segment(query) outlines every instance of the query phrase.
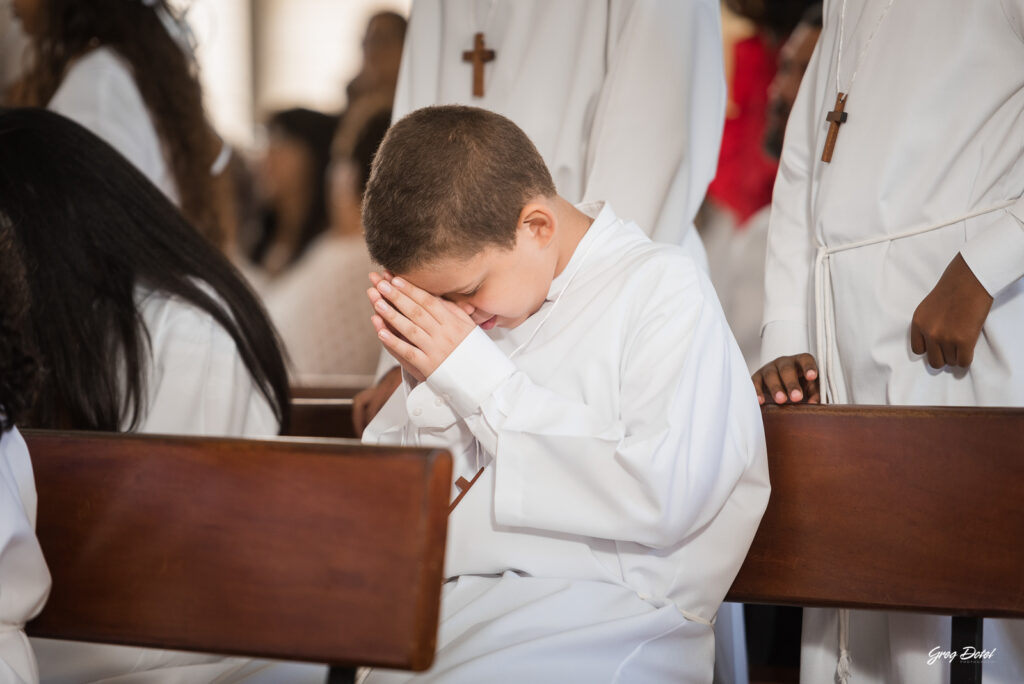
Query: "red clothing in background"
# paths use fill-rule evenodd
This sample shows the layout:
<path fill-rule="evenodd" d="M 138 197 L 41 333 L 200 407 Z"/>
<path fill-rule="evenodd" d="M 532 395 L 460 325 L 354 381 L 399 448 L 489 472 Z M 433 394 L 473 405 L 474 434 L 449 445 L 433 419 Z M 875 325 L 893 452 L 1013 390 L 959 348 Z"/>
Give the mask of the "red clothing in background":
<path fill-rule="evenodd" d="M 764 39 L 756 35 L 737 42 L 734 47 L 734 67 L 717 173 L 708 190 L 708 197 L 721 207 L 727 208 L 735 214 L 738 225 L 742 224 L 761 208 L 770 203 L 778 162 L 765 154 L 762 148 L 769 85 L 775 75 L 777 55 Z"/>

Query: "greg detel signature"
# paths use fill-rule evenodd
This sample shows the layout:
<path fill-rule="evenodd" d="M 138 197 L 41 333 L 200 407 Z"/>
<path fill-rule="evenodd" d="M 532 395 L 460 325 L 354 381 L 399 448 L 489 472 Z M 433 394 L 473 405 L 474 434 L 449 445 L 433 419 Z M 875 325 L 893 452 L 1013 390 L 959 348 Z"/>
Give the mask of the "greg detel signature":
<path fill-rule="evenodd" d="M 983 649 L 978 649 L 973 646 L 965 646 L 962 651 L 952 650 L 942 650 L 942 647 L 937 646 L 928 652 L 928 665 L 933 665 L 937 662 L 951 662 L 956 661 L 963 662 L 984 661 L 992 659 L 998 649 L 994 648 L 989 650 Z"/>

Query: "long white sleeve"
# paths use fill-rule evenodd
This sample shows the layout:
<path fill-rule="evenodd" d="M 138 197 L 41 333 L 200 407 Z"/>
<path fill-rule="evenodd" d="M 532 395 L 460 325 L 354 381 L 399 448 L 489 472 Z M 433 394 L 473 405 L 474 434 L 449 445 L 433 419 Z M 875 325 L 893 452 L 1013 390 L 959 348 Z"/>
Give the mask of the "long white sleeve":
<path fill-rule="evenodd" d="M 706 277 L 694 270 L 663 274 L 627 344 L 622 368 L 621 415 L 615 421 L 576 398 L 558 395 L 519 371 L 506 356 L 481 330 L 474 331 L 429 379 L 409 394 L 413 424 L 435 420 L 440 427 L 446 423 L 440 415 L 430 416 L 418 406 L 452 407 L 495 461 L 495 520 L 499 525 L 634 542 L 654 547 L 672 546 L 714 517 L 746 470 L 764 452 L 760 418 L 744 364 Z"/>
<path fill-rule="evenodd" d="M 13 684 L 27 684 L 39 681 L 34 654 L 24 631 L 25 622 L 39 613 L 49 594 L 51 578 L 34 532 L 36 512 L 36 496 L 32 467 L 25 443 L 17 429 L 13 428 L 0 437 L 0 681 Z"/>
<path fill-rule="evenodd" d="M 584 201 L 610 200 L 621 215 L 643 227 L 653 240 L 681 245 L 715 173 L 723 126 L 726 94 L 723 65 L 719 6 L 712 0 L 614 0 L 610 3 L 607 70 L 587 143 Z"/>

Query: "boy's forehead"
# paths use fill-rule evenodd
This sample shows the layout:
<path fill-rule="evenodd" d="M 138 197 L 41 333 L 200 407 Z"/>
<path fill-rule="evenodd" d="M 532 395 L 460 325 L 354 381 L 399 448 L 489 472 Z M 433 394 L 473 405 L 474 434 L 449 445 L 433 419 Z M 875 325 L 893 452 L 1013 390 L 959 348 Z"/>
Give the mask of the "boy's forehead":
<path fill-rule="evenodd" d="M 433 259 L 415 268 L 409 269 L 400 275 L 418 287 L 436 296 L 441 296 L 463 291 L 476 285 L 487 269 L 489 255 L 486 250 L 467 257 L 445 256 Z"/>

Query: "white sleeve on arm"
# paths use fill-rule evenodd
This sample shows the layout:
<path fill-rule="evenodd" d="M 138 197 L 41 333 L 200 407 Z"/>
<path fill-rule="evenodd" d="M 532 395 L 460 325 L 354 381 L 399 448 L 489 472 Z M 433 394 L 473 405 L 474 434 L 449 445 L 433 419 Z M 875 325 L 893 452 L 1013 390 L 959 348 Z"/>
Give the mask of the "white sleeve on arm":
<path fill-rule="evenodd" d="M 716 168 L 723 126 L 726 95 L 718 2 L 711 0 L 612 0 L 610 7 L 607 68 L 587 145 L 584 201 L 609 200 L 620 216 L 636 222 L 656 241 L 680 244 L 690 227 Z"/>
<path fill-rule="evenodd" d="M 809 330 L 812 320 L 810 284 L 814 265 L 815 240 L 811 214 L 811 196 L 812 170 L 820 151 L 815 149 L 816 131 L 819 122 L 816 105 L 819 93 L 827 78 L 821 63 L 821 51 L 824 40 L 819 40 L 803 78 L 787 124 L 784 146 L 774 187 L 770 218 L 765 269 L 765 306 L 762 329 L 761 362 L 766 363 L 778 357 L 812 351 Z"/>
<path fill-rule="evenodd" d="M 49 594 L 51 578 L 34 531 L 36 512 L 36 496 L 31 461 L 24 441 L 15 427 L 5 433 L 0 433 L 0 682 L 15 684 L 28 684 L 39 682 L 35 658 L 29 641 L 24 632 L 25 623 L 40 612 Z"/>
<path fill-rule="evenodd" d="M 486 450 L 493 454 L 495 472 L 494 517 L 499 525 L 634 542 L 654 547 L 667 547 L 711 521 L 753 461 L 763 455 L 763 434 L 756 399 L 741 357 L 705 277 L 690 273 L 664 279 L 655 300 L 648 304 L 622 359 L 621 413 L 617 418 L 600 413 L 578 399 L 563 396 L 530 380 L 482 333 L 467 338 L 464 353 L 453 355 L 425 382 L 460 414 Z"/>
<path fill-rule="evenodd" d="M 994 223 L 967 241 L 961 249 L 960 253 L 971 270 L 992 297 L 996 297 L 1003 290 L 1024 276 L 1024 196 L 1006 209 Z"/>

